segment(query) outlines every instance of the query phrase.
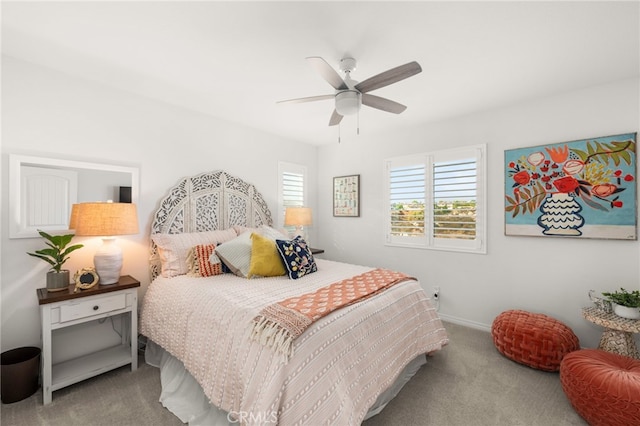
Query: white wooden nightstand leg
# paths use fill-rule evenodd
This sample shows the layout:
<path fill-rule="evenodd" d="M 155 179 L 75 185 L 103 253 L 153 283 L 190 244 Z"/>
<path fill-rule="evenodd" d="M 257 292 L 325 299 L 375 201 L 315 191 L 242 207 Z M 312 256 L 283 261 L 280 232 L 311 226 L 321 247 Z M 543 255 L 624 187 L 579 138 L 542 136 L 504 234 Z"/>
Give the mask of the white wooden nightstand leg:
<path fill-rule="evenodd" d="M 51 310 L 47 305 L 42 308 L 41 322 L 42 324 L 42 377 L 43 406 L 51 403 L 52 399 L 52 339 L 51 316 Z"/>
<path fill-rule="evenodd" d="M 130 337 L 131 355 L 132 359 L 131 364 L 131 371 L 137 370 L 138 364 L 138 338 L 137 334 L 138 324 L 138 303 L 137 292 L 133 297 L 132 305 L 132 309 L 130 313 Z"/>

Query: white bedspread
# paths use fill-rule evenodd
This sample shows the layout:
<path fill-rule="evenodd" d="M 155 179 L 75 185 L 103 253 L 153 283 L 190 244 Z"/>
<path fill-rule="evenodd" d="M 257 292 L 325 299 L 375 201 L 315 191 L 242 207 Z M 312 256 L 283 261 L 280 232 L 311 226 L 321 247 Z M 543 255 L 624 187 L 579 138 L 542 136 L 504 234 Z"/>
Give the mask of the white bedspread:
<path fill-rule="evenodd" d="M 293 354 L 290 359 L 250 339 L 252 320 L 264 306 L 295 295 L 310 292 L 345 278 L 368 271 L 372 268 L 317 259 L 318 272 L 297 280 L 280 277 L 247 280 L 226 274 L 208 278 L 196 278 L 185 276 L 166 278 L 159 277 L 150 285 L 144 298 L 141 319 L 141 332 L 181 361 L 202 387 L 211 403 L 235 416 L 244 424 L 318 425 L 323 424 L 359 425 L 368 409 L 411 360 L 420 354 L 438 350 L 448 342 L 446 331 L 419 283 L 409 280 L 367 300 L 337 311 L 317 321 L 294 342 Z"/>

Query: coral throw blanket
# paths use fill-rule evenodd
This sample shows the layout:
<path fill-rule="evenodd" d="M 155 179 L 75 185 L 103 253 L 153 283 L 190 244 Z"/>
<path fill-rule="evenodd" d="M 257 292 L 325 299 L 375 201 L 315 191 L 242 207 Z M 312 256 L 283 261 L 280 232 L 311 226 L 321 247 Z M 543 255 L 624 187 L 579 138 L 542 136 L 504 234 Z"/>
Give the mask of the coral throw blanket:
<path fill-rule="evenodd" d="M 315 321 L 338 309 L 360 301 L 372 296 L 402 281 L 416 279 L 399 272 L 378 268 L 332 284 L 309 293 L 289 298 L 265 307 L 253 321 L 251 338 L 288 356 L 292 355 L 293 341 L 300 335 Z"/>

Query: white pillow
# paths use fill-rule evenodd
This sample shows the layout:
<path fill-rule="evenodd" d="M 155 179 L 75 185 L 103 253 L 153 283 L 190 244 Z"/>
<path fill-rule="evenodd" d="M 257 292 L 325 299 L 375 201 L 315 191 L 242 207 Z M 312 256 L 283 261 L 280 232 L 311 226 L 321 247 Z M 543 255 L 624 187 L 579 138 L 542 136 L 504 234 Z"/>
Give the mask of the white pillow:
<path fill-rule="evenodd" d="M 219 230 L 194 233 L 172 234 L 152 234 L 151 238 L 158 248 L 158 253 L 161 263 L 161 275 L 164 277 L 172 277 L 186 274 L 188 270 L 187 256 L 190 249 L 195 246 L 209 244 L 218 244 L 229 241 L 237 237 L 236 231 L 232 228 L 225 230 Z"/>
<path fill-rule="evenodd" d="M 274 228 L 267 225 L 261 225 L 258 229 L 258 233 L 262 236 L 270 239 L 274 241 L 278 239 L 285 240 L 290 238 L 288 234 L 285 230 L 279 230 Z"/>
<path fill-rule="evenodd" d="M 214 252 L 235 275 L 247 278 L 249 273 L 251 258 L 252 242 L 251 237 L 252 231 L 246 231 L 232 240 L 217 246 Z"/>
<path fill-rule="evenodd" d="M 258 231 L 258 228 L 245 226 L 241 225 L 233 225 L 232 228 L 236 231 L 237 235 L 241 235 L 243 233 L 247 231 L 256 232 Z"/>

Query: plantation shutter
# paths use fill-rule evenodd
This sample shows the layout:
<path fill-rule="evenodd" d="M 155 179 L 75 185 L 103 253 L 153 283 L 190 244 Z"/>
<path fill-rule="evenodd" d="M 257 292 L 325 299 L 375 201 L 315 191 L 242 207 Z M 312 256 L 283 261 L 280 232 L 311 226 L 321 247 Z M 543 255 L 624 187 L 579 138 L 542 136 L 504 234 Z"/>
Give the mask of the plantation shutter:
<path fill-rule="evenodd" d="M 386 165 L 387 177 L 386 175 L 388 204 L 387 242 L 400 245 L 415 246 L 421 246 L 425 244 L 426 236 L 425 206 L 426 200 L 426 156 L 412 156 L 389 160 Z"/>
<path fill-rule="evenodd" d="M 394 158 L 385 161 L 385 168 L 387 223 L 385 232 L 387 245 L 471 252 L 486 253 L 486 203 L 485 199 L 486 171 L 485 145 L 479 145 L 471 147 L 454 149 Z"/>
<path fill-rule="evenodd" d="M 279 194 L 278 213 L 278 226 L 284 228 L 284 221 L 285 211 L 287 207 L 300 207 L 305 206 L 306 200 L 306 167 L 291 163 L 279 162 L 278 167 L 279 171 L 278 190 Z"/>
<path fill-rule="evenodd" d="M 468 159 L 434 163 L 433 168 L 433 216 L 434 220 L 433 233 L 433 238 L 449 238 L 474 239 L 476 234 L 477 167 L 475 158 Z"/>

